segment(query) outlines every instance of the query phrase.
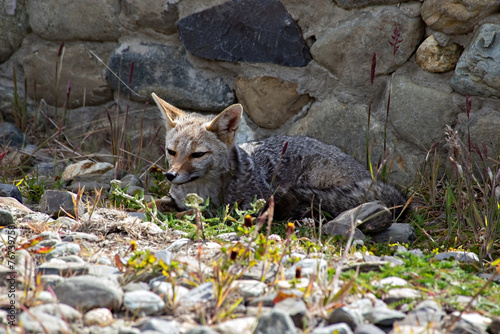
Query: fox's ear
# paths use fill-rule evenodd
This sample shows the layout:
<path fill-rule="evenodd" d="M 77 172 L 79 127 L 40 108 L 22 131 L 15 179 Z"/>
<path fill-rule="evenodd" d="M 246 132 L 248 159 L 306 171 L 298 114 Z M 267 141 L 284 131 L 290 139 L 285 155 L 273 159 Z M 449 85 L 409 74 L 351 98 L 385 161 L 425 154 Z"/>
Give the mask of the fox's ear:
<path fill-rule="evenodd" d="M 184 112 L 168 103 L 162 99 L 158 97 L 155 93 L 152 93 L 152 96 L 155 102 L 162 113 L 162 115 L 166 123 L 166 125 L 167 131 L 175 127 L 177 123 L 174 121 L 178 118 L 184 115 Z"/>
<path fill-rule="evenodd" d="M 207 127 L 207 130 L 216 133 L 217 137 L 222 141 L 228 145 L 232 145 L 234 141 L 235 136 L 240 124 L 243 108 L 241 104 L 234 104 L 223 111 L 214 119 L 211 122 Z"/>

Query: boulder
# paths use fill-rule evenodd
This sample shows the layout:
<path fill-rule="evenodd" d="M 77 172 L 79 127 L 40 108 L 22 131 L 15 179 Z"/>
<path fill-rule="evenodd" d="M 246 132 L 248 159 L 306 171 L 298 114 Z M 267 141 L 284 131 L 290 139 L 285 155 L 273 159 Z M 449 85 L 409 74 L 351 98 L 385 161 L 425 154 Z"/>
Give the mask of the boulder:
<path fill-rule="evenodd" d="M 26 13 L 25 2 L 27 1 L 3 1 L 0 7 L 0 63 L 4 62 L 15 51 L 19 48 L 23 39 L 28 32 L 28 18 Z"/>
<path fill-rule="evenodd" d="M 156 0 L 124 0 L 122 3 L 122 13 L 126 17 L 120 22 L 127 26 L 128 24 L 143 28 L 150 28 L 162 33 L 168 34 L 172 34 L 177 31 L 176 23 L 179 18 L 179 12 L 176 4 L 179 0 L 162 1 Z"/>
<path fill-rule="evenodd" d="M 446 34 L 455 35 L 464 34 L 472 31 L 477 23 L 483 18 L 499 10 L 500 8 L 500 2 L 497 1 L 485 0 L 424 0 L 421 10 L 421 15 L 428 27 L 436 31 L 442 32 Z"/>
<path fill-rule="evenodd" d="M 297 92 L 297 84 L 281 80 L 273 77 L 265 76 L 246 78 L 240 76 L 237 80 L 236 87 L 236 93 L 238 100 L 243 106 L 245 111 L 250 117 L 254 123 L 261 127 L 269 129 L 277 129 L 295 115 L 299 113 L 305 105 L 309 102 L 310 98 L 308 95 L 302 95 Z"/>
<path fill-rule="evenodd" d="M 374 52 L 376 56 L 376 75 L 390 74 L 407 61 L 410 56 L 414 53 L 424 34 L 424 25 L 420 18 L 408 17 L 397 7 L 381 6 L 370 10 L 353 12 L 351 16 L 338 22 L 322 35 L 311 48 L 311 53 L 315 61 L 326 68 L 344 84 L 356 87 L 363 86 L 369 86 L 372 60 Z M 395 47 L 390 45 L 389 42 L 394 43 L 395 39 L 399 40 Z M 395 30 L 397 26 L 399 37 L 395 38 Z"/>
<path fill-rule="evenodd" d="M 109 68 L 116 74 L 120 74 L 122 81 L 130 87 L 135 93 L 126 88 L 113 74 L 109 73 L 108 78 L 111 85 L 115 90 L 120 90 L 123 94 L 130 95 L 131 99 L 138 101 L 150 100 L 150 96 L 153 91 L 163 99 L 179 108 L 203 111 L 220 111 L 234 102 L 234 93 L 222 78 L 218 76 L 210 76 L 195 68 L 189 61 L 183 47 L 131 41 L 122 43 L 114 52 L 109 62 Z"/>
<path fill-rule="evenodd" d="M 301 34 L 299 27 L 290 15 L 281 1 L 277 0 L 232 0 L 182 18 L 178 23 L 179 34 L 183 44 L 189 52 L 196 56 L 207 59 L 235 62 L 272 63 L 287 66 L 306 66 L 311 59 L 308 48 Z"/>
<path fill-rule="evenodd" d="M 104 1 L 96 0 L 89 0 L 84 2 L 68 0 L 34 0 L 32 1 L 27 1 L 27 11 L 31 28 L 38 35 L 47 40 L 64 41 L 80 40 L 95 41 L 112 41 L 117 40 L 120 34 L 119 30 L 120 26 L 119 18 L 120 8 L 120 0 L 114 0 Z"/>
<path fill-rule="evenodd" d="M 437 73 L 441 73 L 453 70 L 458 61 L 462 51 L 462 47 L 455 43 L 444 47 L 440 46 L 432 34 L 418 47 L 416 54 L 416 63 L 422 68 L 430 72 Z"/>
<path fill-rule="evenodd" d="M 28 83 L 28 95 L 37 102 L 43 98 L 47 104 L 54 106 L 61 107 L 66 104 L 67 108 L 74 108 L 84 105 L 88 106 L 101 104 L 113 99 L 112 90 L 106 80 L 104 65 L 100 64 L 90 52 L 94 52 L 99 58 L 106 60 L 111 53 L 116 43 L 86 42 L 74 42 L 64 43 L 43 41 L 31 35 L 23 41 L 23 48 L 27 48 L 27 54 L 23 61 L 23 67 Z M 59 73 L 57 80 L 54 73 L 57 65 Z"/>
<path fill-rule="evenodd" d="M 478 95 L 487 97 L 491 96 L 500 97 L 500 41 L 498 37 L 500 33 L 500 25 L 494 24 L 483 24 L 472 38 L 470 43 L 463 52 L 456 66 L 454 74 L 451 80 L 451 85 L 456 91 L 462 94 Z"/>

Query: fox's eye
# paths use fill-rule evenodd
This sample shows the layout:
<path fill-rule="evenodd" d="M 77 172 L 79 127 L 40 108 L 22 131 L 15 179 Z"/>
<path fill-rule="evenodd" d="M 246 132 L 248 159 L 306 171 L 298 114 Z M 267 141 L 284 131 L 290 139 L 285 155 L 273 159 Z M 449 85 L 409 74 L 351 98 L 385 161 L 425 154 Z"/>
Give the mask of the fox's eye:
<path fill-rule="evenodd" d="M 205 155 L 207 153 L 205 152 L 194 152 L 196 153 L 192 153 L 191 156 L 193 158 L 199 158 Z"/>
<path fill-rule="evenodd" d="M 167 149 L 168 154 L 172 156 L 175 156 L 176 154 L 176 152 L 170 149 Z"/>

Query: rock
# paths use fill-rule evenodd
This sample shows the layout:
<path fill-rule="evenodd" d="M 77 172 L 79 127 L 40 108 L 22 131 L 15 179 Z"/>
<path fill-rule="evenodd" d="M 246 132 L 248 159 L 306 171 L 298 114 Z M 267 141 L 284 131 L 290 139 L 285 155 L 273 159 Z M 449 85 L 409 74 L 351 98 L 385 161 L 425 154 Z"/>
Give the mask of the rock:
<path fill-rule="evenodd" d="M 119 20 L 120 4 L 120 0 L 113 0 L 102 3 L 98 0 L 91 0 L 84 4 L 79 2 L 67 1 L 62 3 L 56 0 L 37 0 L 33 1 L 28 1 L 27 11 L 28 13 L 30 26 L 36 34 L 47 40 L 69 41 L 74 40 L 108 41 L 117 40 L 119 36 L 119 30 L 120 24 Z"/>
<path fill-rule="evenodd" d="M 26 312 L 22 312 L 19 317 L 19 321 L 26 332 L 31 333 L 44 333 L 46 332 L 56 334 L 70 333 L 71 331 L 70 327 L 67 322 L 55 316 L 43 313 L 37 314 L 35 318 Z"/>
<path fill-rule="evenodd" d="M 497 78 L 500 74 L 500 41 L 496 37 L 500 32 L 500 25 L 494 24 L 483 24 L 472 38 L 470 42 L 462 54 L 456 66 L 454 74 L 451 80 L 452 87 L 458 92 L 464 95 L 468 94 L 473 95 L 500 97 L 500 83 Z"/>
<path fill-rule="evenodd" d="M 80 224 L 80 223 L 69 217 L 63 216 L 62 217 L 58 217 L 53 223 L 54 225 L 59 227 L 61 232 L 64 231 L 71 231 L 77 229 L 77 228 Z M 60 238 L 64 241 L 65 241 L 69 242 L 75 240 L 69 235 L 64 235 Z M 97 240 L 97 236 L 93 235 L 91 236 L 95 237 Z M 75 234 L 72 233 L 73 236 L 76 236 L 76 232 Z M 91 234 L 86 234 L 89 235 Z M 82 239 L 77 239 L 80 240 Z"/>
<path fill-rule="evenodd" d="M 45 304 L 57 303 L 57 299 L 54 295 L 47 291 L 42 291 L 38 294 L 37 299 L 37 301 L 38 305 L 42 304 L 46 305 Z"/>
<path fill-rule="evenodd" d="M 175 286 L 175 299 L 174 296 L 174 292 L 172 286 L 169 282 L 156 281 L 151 283 L 151 290 L 162 297 L 164 301 L 171 304 L 175 304 L 180 299 L 186 296 L 190 293 L 189 289 L 182 286 Z"/>
<path fill-rule="evenodd" d="M 410 288 L 393 288 L 389 290 L 385 296 L 384 301 L 388 304 L 389 304 L 397 302 L 404 300 L 411 300 L 418 299 L 422 297 L 422 294 L 418 291 L 414 289 Z"/>
<path fill-rule="evenodd" d="M 174 320 L 167 320 L 155 318 L 149 318 L 140 328 L 142 333 L 149 333 L 149 331 L 154 333 L 171 334 L 180 334 L 181 332 L 179 324 Z"/>
<path fill-rule="evenodd" d="M 80 320 L 83 316 L 76 309 L 68 305 L 60 303 L 49 303 L 51 304 L 46 304 L 33 307 L 29 309 L 31 313 L 35 315 L 44 314 L 51 315 L 64 320 L 70 323 Z"/>
<path fill-rule="evenodd" d="M 462 251 L 462 252 L 457 251 L 454 251 L 450 252 L 445 252 L 436 254 L 434 257 L 437 260 L 445 260 L 454 259 L 460 262 L 471 263 L 478 263 L 480 262 L 478 257 L 475 253 Z"/>
<path fill-rule="evenodd" d="M 52 289 L 58 284 L 62 282 L 64 279 L 59 273 L 55 274 L 43 274 L 40 269 L 40 268 L 41 267 L 37 268 L 38 272 L 39 275 L 40 273 L 40 283 L 44 285 L 44 289 L 48 289 L 49 287 Z"/>
<path fill-rule="evenodd" d="M 325 259 L 308 258 L 304 258 L 285 271 L 285 276 L 287 279 L 291 279 L 295 278 L 296 270 L 300 266 L 302 277 L 310 277 L 314 275 L 321 277 L 325 274 L 328 267 L 328 263 Z"/>
<path fill-rule="evenodd" d="M 466 113 L 459 114 L 458 123 L 458 132 L 463 141 L 467 142 L 469 133 L 470 133 L 471 141 L 481 146 L 485 143 L 488 153 L 500 151 L 500 115 L 497 110 L 496 104 L 489 105 L 486 102 L 479 111 L 470 113 L 470 118 L 467 118 Z M 500 187 L 497 186 L 496 191 L 498 200 L 500 200 Z M 471 105 L 475 105 L 474 99 Z M 480 149 L 484 152 L 484 147 Z"/>
<path fill-rule="evenodd" d="M 355 224 L 355 225 L 362 233 L 377 233 L 388 229 L 392 224 L 393 220 L 393 216 L 390 210 L 381 203 L 376 201 L 377 202 L 372 202 L 364 203 L 357 207 L 343 212 L 332 221 L 332 223 L 341 222 L 350 224 L 353 219 Z M 356 223 L 357 219 L 361 221 L 361 225 Z"/>
<path fill-rule="evenodd" d="M 453 70 L 458 61 L 462 51 L 462 47 L 455 43 L 444 47 L 440 46 L 432 34 L 418 47 L 416 54 L 416 61 L 418 65 L 427 71 L 435 73 L 441 73 Z"/>
<path fill-rule="evenodd" d="M 171 252 L 179 251 L 181 248 L 189 244 L 191 240 L 187 238 L 182 238 L 176 240 L 168 247 L 164 250 Z"/>
<path fill-rule="evenodd" d="M 393 276 L 389 276 L 391 277 L 386 277 L 382 279 L 377 281 L 373 281 L 371 284 L 373 287 L 380 288 L 404 287 L 408 285 L 407 281 L 401 278 Z"/>
<path fill-rule="evenodd" d="M 214 298 L 212 282 L 208 282 L 202 284 L 195 288 L 190 290 L 188 295 L 185 296 L 180 299 L 180 303 L 185 304 L 191 305 L 211 300 Z"/>
<path fill-rule="evenodd" d="M 456 121 L 456 117 L 459 112 L 458 108 L 453 101 L 450 92 L 441 91 L 433 88 L 420 85 L 403 71 L 396 73 L 392 80 L 392 89 L 390 111 L 390 116 L 391 124 L 399 135 L 407 142 L 420 147 L 430 147 L 437 142 L 443 140 L 444 135 L 443 128 L 443 124 L 452 124 Z M 414 76 L 418 75 L 417 71 L 422 71 L 418 66 L 416 70 L 409 68 L 410 73 L 417 72 Z"/>
<path fill-rule="evenodd" d="M 156 294 L 152 292 L 148 291 L 134 291 L 130 292 L 126 292 L 124 296 L 124 300 L 123 302 L 126 309 L 133 314 L 149 315 L 158 313 L 165 305 L 163 299 Z"/>
<path fill-rule="evenodd" d="M 362 324 L 358 326 L 357 326 L 354 332 L 354 334 L 385 334 L 385 332 L 381 329 L 378 327 L 371 324 Z"/>
<path fill-rule="evenodd" d="M 413 242 L 416 238 L 415 230 L 411 224 L 407 223 L 396 223 L 391 225 L 388 229 L 382 232 L 375 234 L 371 235 L 372 240 L 377 243 L 409 243 Z"/>
<path fill-rule="evenodd" d="M 64 262 L 46 262 L 40 265 L 37 269 L 37 273 L 43 275 L 57 275 L 65 277 L 69 275 L 84 275 L 88 274 L 90 266 L 88 263 L 82 262 L 81 263 L 75 262 Z"/>
<path fill-rule="evenodd" d="M 4 146 L 13 147 L 21 147 L 29 144 L 28 138 L 17 128 L 17 126 L 12 123 L 6 122 L 0 122 L 0 144 Z M 1 195 L 7 197 L 16 197 L 14 196 L 7 196 Z M 1 153 L 5 152 L 3 149 Z"/>
<path fill-rule="evenodd" d="M 55 287 L 54 291 L 60 301 L 74 307 L 83 312 L 85 312 L 94 308 L 100 308 L 104 307 L 116 310 L 119 308 L 122 303 L 123 295 L 122 289 L 113 281 L 105 278 L 97 279 L 93 276 L 86 276 L 81 276 L 71 277 L 66 279 Z"/>
<path fill-rule="evenodd" d="M 336 323 L 338 324 L 333 324 L 328 326 L 322 327 L 318 327 L 312 330 L 310 334 L 329 334 L 333 333 L 344 334 L 351 334 L 353 333 L 351 329 L 347 324 L 343 323 Z"/>
<path fill-rule="evenodd" d="M 110 325 L 114 322 L 113 317 L 113 316 L 110 310 L 106 308 L 98 308 L 88 311 L 84 316 L 84 317 L 83 321 L 86 326 L 91 326 L 96 325 L 100 327 L 105 327 Z"/>
<path fill-rule="evenodd" d="M 11 197 L 1 197 L 0 195 L 0 207 L 6 209 L 11 212 L 14 213 L 23 213 L 23 215 L 33 213 L 33 211 L 21 203 L 16 199 Z"/>
<path fill-rule="evenodd" d="M 208 327 L 204 326 L 197 326 L 199 327 L 195 327 L 186 332 L 186 334 L 217 334 L 219 333 L 213 330 Z"/>
<path fill-rule="evenodd" d="M 67 191 L 50 190 L 46 190 L 42 196 L 40 202 L 40 207 L 41 211 L 54 217 L 62 216 L 68 214 L 75 216 L 76 215 L 75 208 L 76 199 L 77 195 Z M 84 214 L 84 208 L 82 202 L 79 200 L 77 206 L 79 216 Z"/>
<path fill-rule="evenodd" d="M 164 249 L 157 251 L 154 253 L 155 257 L 159 260 L 162 260 L 165 264 L 170 265 L 172 261 L 173 253 L 168 249 L 171 247 Z"/>
<path fill-rule="evenodd" d="M 290 316 L 286 313 L 280 310 L 275 310 L 273 309 L 270 313 L 262 315 L 258 318 L 257 326 L 253 332 L 255 334 L 292 334 L 297 333 L 293 322 Z"/>
<path fill-rule="evenodd" d="M 178 23 L 179 35 L 186 49 L 194 55 L 206 59 L 236 62 L 271 63 L 287 66 L 306 66 L 311 59 L 308 48 L 301 35 L 299 27 L 287 11 L 284 5 L 279 0 L 265 0 L 249 1 L 238 0 L 226 2 L 180 19 Z"/>
<path fill-rule="evenodd" d="M 2 63 L 8 59 L 11 54 L 19 48 L 24 37 L 28 32 L 28 19 L 24 1 L 4 1 L 2 6 L 0 8 L 0 63 Z"/>
<path fill-rule="evenodd" d="M 359 325 L 363 324 L 363 316 L 360 310 L 354 308 L 346 307 L 340 307 L 333 310 L 328 316 L 327 320 L 329 324 L 336 324 L 345 323 L 352 330 L 356 329 Z"/>
<path fill-rule="evenodd" d="M 66 233 L 61 236 L 62 241 L 69 242 L 77 241 L 81 241 L 98 242 L 100 239 L 97 235 L 88 233 L 80 232 L 68 232 L 70 233 Z M 67 224 L 69 225 L 73 224 L 73 219 L 66 217 L 60 217 L 55 221 L 54 225 L 55 224 L 61 220 L 62 220 L 63 224 Z M 107 264 L 112 264 L 110 263 L 104 263 Z"/>
<path fill-rule="evenodd" d="M 223 334 L 231 334 L 235 333 L 248 334 L 256 333 L 251 330 L 255 324 L 257 318 L 253 317 L 242 317 L 244 318 L 239 318 L 225 321 L 213 327 L 218 333 Z"/>
<path fill-rule="evenodd" d="M 104 163 L 94 162 L 90 160 L 84 160 L 79 162 L 72 164 L 66 167 L 61 177 L 66 180 L 70 180 L 76 178 L 77 176 L 81 177 L 85 175 L 85 176 L 89 176 L 89 174 L 103 174 L 115 167 L 109 163 Z"/>
<path fill-rule="evenodd" d="M 310 324 L 312 318 L 309 312 L 305 303 L 301 299 L 295 298 L 285 298 L 285 299 L 275 304 L 273 310 L 279 310 L 284 312 L 290 316 L 293 322 L 297 328 L 307 328 L 308 324 Z"/>
<path fill-rule="evenodd" d="M 356 11 L 350 16 L 332 25 L 311 47 L 311 53 L 315 61 L 327 69 L 344 84 L 355 87 L 364 86 L 368 87 L 370 83 L 370 75 L 373 53 L 376 53 L 377 60 L 376 75 L 382 75 L 391 73 L 406 62 L 416 49 L 424 34 L 424 26 L 419 17 L 414 18 L 408 17 L 398 8 L 390 6 L 375 7 L 369 11 Z M 401 42 L 398 49 L 394 54 L 394 49 L 386 40 L 393 35 L 395 27 L 399 28 Z M 360 47 L 360 41 L 358 36 L 363 36 L 363 47 Z"/>
<path fill-rule="evenodd" d="M 49 260 L 53 258 L 61 257 L 69 255 L 76 255 L 80 253 L 80 246 L 75 243 L 63 242 L 55 245 L 54 249 L 52 249 L 46 256 L 47 260 Z"/>
<path fill-rule="evenodd" d="M 500 9 L 500 3 L 495 1 L 483 0 L 462 0 L 458 1 L 452 0 L 425 0 L 421 8 L 421 15 L 427 26 L 433 30 L 442 32 L 446 34 L 455 35 L 464 34 L 472 31 L 475 25 L 483 18 Z"/>
<path fill-rule="evenodd" d="M 14 225 L 14 218 L 11 212 L 6 210 L 0 209 L 0 226 L 3 227 L 13 227 Z"/>
<path fill-rule="evenodd" d="M 461 318 L 457 322 L 456 321 L 452 327 L 447 329 L 449 333 L 454 334 L 466 333 L 475 334 L 486 334 L 486 327 L 485 325 L 481 323 L 471 322 L 465 319 Z M 478 320 L 480 319 L 475 319 Z"/>
<path fill-rule="evenodd" d="M 127 186 L 133 186 L 143 188 L 143 186 L 142 182 L 136 175 L 132 174 L 127 174 L 127 175 L 120 179 L 121 183 L 121 187 L 123 188 Z"/>
<path fill-rule="evenodd" d="M 166 2 L 153 0 L 144 0 L 140 1 L 134 0 L 126 0 L 121 2 L 122 12 L 126 17 L 126 19 L 122 20 L 122 23 L 130 23 L 139 27 L 150 28 L 162 33 L 171 34 L 177 31 L 176 23 L 179 17 L 179 13 L 176 4 L 177 0 L 172 1 L 172 0 Z"/>
<path fill-rule="evenodd" d="M 488 328 L 488 332 L 492 334 L 500 334 L 500 317 L 494 317 L 492 320 L 492 321 Z"/>
<path fill-rule="evenodd" d="M 112 91 L 105 78 L 105 70 L 88 51 L 92 50 L 99 58 L 106 60 L 111 53 L 115 43 L 88 42 L 70 42 L 64 43 L 64 48 L 63 65 L 59 71 L 59 79 L 57 83 L 54 74 L 55 63 L 59 61 L 58 54 L 62 44 L 58 42 L 48 42 L 37 39 L 34 35 L 29 35 L 23 42 L 22 48 L 26 50 L 27 54 L 23 59 L 23 69 L 28 82 L 28 94 L 32 99 L 37 100 L 42 96 L 48 105 L 61 107 L 67 103 L 67 108 L 76 108 L 84 105 L 88 106 L 102 104 L 112 99 Z M 62 40 L 68 41 L 69 31 L 62 30 L 66 36 Z M 33 1 L 29 3 L 38 3 L 45 8 L 51 7 L 42 5 L 43 1 Z M 58 121 L 65 115 L 59 113 Z M 67 96 L 68 88 L 70 88 L 69 101 Z M 82 13 L 75 12 L 76 16 Z M 61 14 L 56 10 L 57 15 Z M 62 6 L 66 8 L 72 6 Z M 91 4 L 87 2 L 86 6 Z"/>
<path fill-rule="evenodd" d="M 259 297 L 263 295 L 267 291 L 267 286 L 265 283 L 253 280 L 243 280 L 239 279 L 234 281 L 231 286 L 242 296 L 246 299 Z"/>
<path fill-rule="evenodd" d="M 19 203 L 23 203 L 22 198 L 21 192 L 20 192 L 18 187 L 14 185 L 0 183 L 0 197 L 6 197 L 15 198 Z"/>
<path fill-rule="evenodd" d="M 351 9 L 352 8 L 359 8 L 367 6 L 382 5 L 386 5 L 405 2 L 406 1 L 411 1 L 409 0 L 405 0 L 401 1 L 395 0 L 335 0 L 335 1 L 338 5 L 342 7 Z"/>
<path fill-rule="evenodd" d="M 391 326 L 396 321 L 404 319 L 407 316 L 402 312 L 385 308 L 376 308 L 371 312 L 365 315 L 365 320 L 375 325 L 382 326 Z"/>
<path fill-rule="evenodd" d="M 109 82 L 115 90 L 120 89 L 123 94 L 130 95 L 130 98 L 136 101 L 144 101 L 149 100 L 152 92 L 156 94 L 178 108 L 202 111 L 220 111 L 234 102 L 234 93 L 224 80 L 218 76 L 211 76 L 195 68 L 188 60 L 185 49 L 182 47 L 150 43 L 139 43 L 131 41 L 120 45 L 114 52 L 110 59 L 108 66 L 115 73 L 120 73 L 123 81 L 129 83 L 130 70 L 132 62 L 134 62 L 132 78 L 129 87 L 139 95 L 133 94 L 112 75 L 108 75 Z"/>
<path fill-rule="evenodd" d="M 323 227 L 323 233 L 330 235 L 338 236 L 336 235 L 343 236 L 346 240 L 350 236 L 351 230 L 351 223 L 338 221 L 339 222 L 332 221 L 328 221 Z M 353 240 L 360 240 L 364 241 L 367 237 L 357 228 L 355 228 L 353 238 Z"/>
<path fill-rule="evenodd" d="M 277 129 L 301 111 L 304 106 L 310 101 L 309 95 L 302 95 L 297 92 L 297 84 L 281 80 L 282 79 L 267 76 L 263 76 L 250 78 L 239 76 L 236 83 L 236 95 L 239 101 L 243 106 L 245 111 L 250 117 L 254 123 L 261 127 L 268 129 Z"/>

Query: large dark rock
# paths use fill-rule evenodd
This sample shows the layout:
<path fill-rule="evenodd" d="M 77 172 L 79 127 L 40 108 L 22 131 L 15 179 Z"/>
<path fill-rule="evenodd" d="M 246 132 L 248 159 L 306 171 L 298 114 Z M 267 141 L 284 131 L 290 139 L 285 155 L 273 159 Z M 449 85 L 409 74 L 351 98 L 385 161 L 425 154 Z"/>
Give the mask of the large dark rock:
<path fill-rule="evenodd" d="M 8 122 L 0 122 L 0 144 L 5 146 L 16 147 L 20 147 L 24 145 L 29 144 L 28 140 L 24 134 L 13 124 Z"/>
<path fill-rule="evenodd" d="M 18 187 L 14 185 L 0 183 L 0 196 L 3 197 L 10 197 L 14 198 L 20 202 L 20 203 L 24 202 L 22 200 L 22 195 Z"/>
<path fill-rule="evenodd" d="M 223 60 L 233 62 L 252 62 L 273 63 L 288 66 L 306 66 L 311 60 L 308 48 L 301 34 L 299 27 L 290 15 L 281 1 L 277 0 L 234 0 L 185 17 L 178 21 L 179 33 L 182 41 L 188 51 L 199 57 L 214 60 Z"/>
<path fill-rule="evenodd" d="M 130 92 L 112 73 L 108 73 L 108 79 L 111 85 L 115 90 L 119 89 L 125 94 L 130 95 L 131 99 L 138 101 L 146 101 L 153 91 L 163 99 L 179 108 L 203 111 L 220 111 L 234 101 L 234 93 L 221 77 L 207 77 L 193 67 L 186 57 L 186 50 L 181 47 L 149 43 L 141 43 L 132 42 L 122 44 L 112 55 L 108 67 L 116 74 L 120 75 L 122 81 L 139 95 Z M 132 62 L 134 62 L 132 74 L 130 76 Z"/>

